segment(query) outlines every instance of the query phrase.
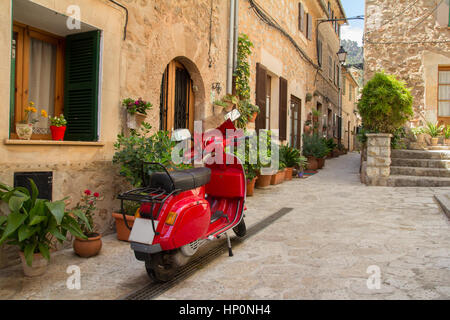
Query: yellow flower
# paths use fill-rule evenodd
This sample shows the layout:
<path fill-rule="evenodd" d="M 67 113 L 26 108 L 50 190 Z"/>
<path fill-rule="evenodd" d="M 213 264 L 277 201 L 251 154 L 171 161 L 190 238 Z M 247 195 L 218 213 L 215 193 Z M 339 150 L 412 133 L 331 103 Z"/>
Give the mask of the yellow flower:
<path fill-rule="evenodd" d="M 45 111 L 47 110 L 41 110 L 41 116 L 45 118 L 49 117 L 48 116 L 47 112 Z"/>
<path fill-rule="evenodd" d="M 30 101 L 29 104 L 30 106 L 34 106 L 36 104 L 32 101 Z"/>
<path fill-rule="evenodd" d="M 35 113 L 37 112 L 37 109 L 34 107 L 32 107 L 31 110 L 34 114 Z"/>

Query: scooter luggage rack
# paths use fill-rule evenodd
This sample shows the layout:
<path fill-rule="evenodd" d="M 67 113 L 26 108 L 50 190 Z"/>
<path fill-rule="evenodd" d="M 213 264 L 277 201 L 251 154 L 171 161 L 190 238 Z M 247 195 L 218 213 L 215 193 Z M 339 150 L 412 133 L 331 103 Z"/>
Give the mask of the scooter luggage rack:
<path fill-rule="evenodd" d="M 180 192 L 180 190 L 176 189 L 171 192 L 168 192 L 161 188 L 147 187 L 143 187 L 122 193 L 117 196 L 117 199 L 121 200 L 121 212 L 123 216 L 126 227 L 130 230 L 132 229 L 128 224 L 125 214 L 123 204 L 124 200 L 132 201 L 142 203 L 151 203 L 150 216 L 152 223 L 152 227 L 155 235 L 160 235 L 156 230 L 154 222 L 155 218 L 153 214 L 154 204 L 160 204 L 156 217 L 159 217 L 161 210 L 165 203 L 171 196 L 176 194 Z M 164 172 L 168 175 L 172 183 L 173 187 L 175 187 L 173 180 L 168 171 L 166 167 L 160 163 L 143 162 L 142 167 L 142 178 L 145 184 L 147 185 L 151 184 L 145 178 L 145 165 L 156 165 L 162 168 Z"/>
<path fill-rule="evenodd" d="M 156 188 L 144 187 L 125 192 L 118 195 L 117 197 L 121 202 L 121 212 L 124 217 L 124 221 L 127 228 L 130 230 L 132 229 L 128 224 L 126 219 L 125 214 L 123 203 L 124 200 L 132 201 L 142 203 L 151 203 L 150 216 L 152 222 L 152 227 L 155 234 L 159 235 L 155 228 L 154 221 L 155 218 L 153 214 L 154 204 L 160 204 L 156 217 L 158 217 L 166 201 L 173 195 L 179 192 L 179 190 L 175 190 L 169 193 L 164 190 L 160 188 Z"/>

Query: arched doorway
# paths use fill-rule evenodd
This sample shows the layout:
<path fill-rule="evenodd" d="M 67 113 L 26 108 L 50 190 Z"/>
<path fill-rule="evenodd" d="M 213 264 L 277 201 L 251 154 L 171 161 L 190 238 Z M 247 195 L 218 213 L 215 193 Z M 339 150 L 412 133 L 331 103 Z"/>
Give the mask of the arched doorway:
<path fill-rule="evenodd" d="M 181 63 L 179 61 L 173 60 L 167 66 L 164 73 L 161 86 L 160 107 L 160 130 L 171 131 L 178 129 L 188 128 L 192 133 L 194 126 L 194 115 L 195 97 L 193 87 L 193 82 L 189 73 L 185 66 Z"/>

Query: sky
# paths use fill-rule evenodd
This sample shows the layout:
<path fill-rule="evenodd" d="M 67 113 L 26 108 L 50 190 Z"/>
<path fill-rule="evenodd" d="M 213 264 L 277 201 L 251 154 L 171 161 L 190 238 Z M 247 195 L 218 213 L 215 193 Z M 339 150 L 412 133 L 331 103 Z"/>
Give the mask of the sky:
<path fill-rule="evenodd" d="M 362 41 L 364 29 L 364 20 L 349 20 L 349 26 L 344 25 L 341 30 L 341 38 L 349 40 L 357 41 L 359 46 L 362 46 Z M 349 18 L 366 14 L 364 9 L 365 5 L 365 0 L 340 0 L 344 8 L 347 18 Z"/>

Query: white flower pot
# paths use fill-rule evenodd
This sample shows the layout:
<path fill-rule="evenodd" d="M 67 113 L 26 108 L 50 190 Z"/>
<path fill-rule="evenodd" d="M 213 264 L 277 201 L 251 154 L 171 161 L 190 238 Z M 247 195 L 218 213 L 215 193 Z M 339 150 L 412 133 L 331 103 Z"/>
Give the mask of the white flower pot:
<path fill-rule="evenodd" d="M 33 124 L 29 123 L 24 124 L 22 123 L 16 123 L 16 134 L 18 135 L 19 139 L 26 140 L 30 140 L 33 132 Z"/>

